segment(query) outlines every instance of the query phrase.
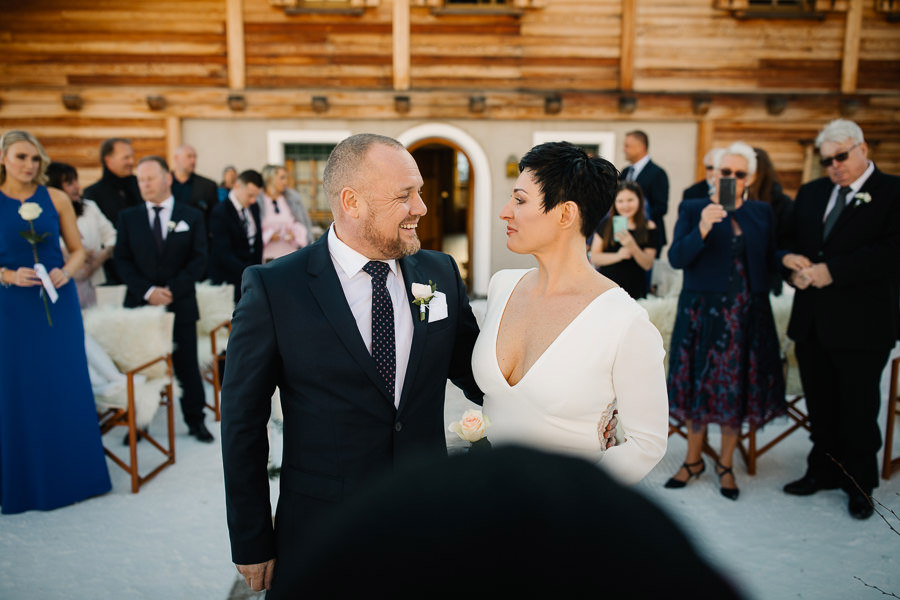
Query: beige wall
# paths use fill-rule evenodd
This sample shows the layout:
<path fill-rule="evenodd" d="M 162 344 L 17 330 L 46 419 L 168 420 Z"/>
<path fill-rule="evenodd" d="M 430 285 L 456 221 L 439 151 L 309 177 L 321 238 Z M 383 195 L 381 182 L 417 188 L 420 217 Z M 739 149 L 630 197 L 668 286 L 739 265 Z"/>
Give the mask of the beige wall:
<path fill-rule="evenodd" d="M 670 181 L 670 208 L 666 218 L 667 230 L 671 235 L 682 191 L 693 182 L 696 141 L 696 123 L 690 122 L 497 121 L 458 120 L 444 122 L 464 131 L 480 144 L 487 158 L 492 179 L 490 263 L 492 273 L 501 269 L 535 266 L 532 257 L 514 255 L 505 248 L 505 227 L 497 216 L 509 196 L 515 179 L 505 177 L 505 163 L 510 154 L 520 158 L 532 145 L 533 133 L 540 130 L 549 131 L 611 132 L 615 134 L 614 164 L 620 169 L 627 166 L 621 147 L 625 132 L 635 129 L 643 129 L 650 137 L 650 156 L 667 171 Z M 196 146 L 198 154 L 197 172 L 218 181 L 225 165 L 232 164 L 239 170 L 251 168 L 260 169 L 267 161 L 267 133 L 271 130 L 346 130 L 354 132 L 368 131 L 394 137 L 423 122 L 411 120 L 345 120 L 232 120 L 188 119 L 182 125 L 183 142 Z"/>

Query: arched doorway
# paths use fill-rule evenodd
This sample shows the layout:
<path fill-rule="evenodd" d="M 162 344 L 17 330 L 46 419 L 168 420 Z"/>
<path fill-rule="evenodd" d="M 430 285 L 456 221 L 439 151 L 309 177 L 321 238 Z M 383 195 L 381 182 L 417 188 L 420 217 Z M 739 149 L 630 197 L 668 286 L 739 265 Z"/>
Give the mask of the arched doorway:
<path fill-rule="evenodd" d="M 471 135 L 455 126 L 439 123 L 426 123 L 409 129 L 396 138 L 416 156 L 416 150 L 422 148 L 424 157 L 427 146 L 432 146 L 434 150 L 444 149 L 445 154 L 448 150 L 457 156 L 456 169 L 462 164 L 461 154 L 468 166 L 466 219 L 467 273 L 467 284 L 470 295 L 481 297 L 486 296 L 490 275 L 491 178 L 486 154 L 478 142 Z M 450 243 L 458 243 L 459 238 L 451 237 Z M 420 230 L 420 237 L 426 232 Z"/>
<path fill-rule="evenodd" d="M 461 275 L 468 289 L 472 289 L 471 257 L 472 253 L 472 208 L 471 164 L 465 153 L 454 144 L 445 140 L 432 138 L 418 141 L 410 145 L 408 149 L 416 161 L 424 181 L 422 195 L 428 210 L 427 216 L 419 222 L 418 234 L 423 248 L 441 251 L 453 256 L 459 266 Z"/>

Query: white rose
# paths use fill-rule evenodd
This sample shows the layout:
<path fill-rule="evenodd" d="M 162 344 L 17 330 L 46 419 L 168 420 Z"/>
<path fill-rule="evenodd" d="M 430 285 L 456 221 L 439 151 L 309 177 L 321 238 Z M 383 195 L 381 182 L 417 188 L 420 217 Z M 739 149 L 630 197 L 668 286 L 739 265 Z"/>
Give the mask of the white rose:
<path fill-rule="evenodd" d="M 426 299 L 433 295 L 432 289 L 430 285 L 417 283 L 411 283 L 411 289 L 413 296 L 417 299 Z"/>
<path fill-rule="evenodd" d="M 41 215 L 42 209 L 39 204 L 32 202 L 25 202 L 19 207 L 18 212 L 21 218 L 27 221 L 34 221 Z"/>
<path fill-rule="evenodd" d="M 490 423 L 489 417 L 484 416 L 480 410 L 475 409 L 471 409 L 466 411 L 458 422 L 454 422 L 449 426 L 449 430 L 454 432 L 463 440 L 474 443 L 480 440 L 484 437 L 486 428 Z"/>

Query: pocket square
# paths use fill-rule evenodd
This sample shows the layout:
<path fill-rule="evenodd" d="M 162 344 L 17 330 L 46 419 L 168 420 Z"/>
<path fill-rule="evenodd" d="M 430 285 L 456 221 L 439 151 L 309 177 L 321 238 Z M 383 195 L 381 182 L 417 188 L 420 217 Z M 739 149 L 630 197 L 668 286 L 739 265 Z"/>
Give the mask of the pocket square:
<path fill-rule="evenodd" d="M 448 308 L 446 296 L 443 292 L 434 292 L 433 298 L 428 302 L 428 323 L 444 319 L 448 317 Z"/>
<path fill-rule="evenodd" d="M 189 225 L 183 220 L 182 220 L 178 222 L 173 231 L 176 233 L 185 232 L 189 231 L 190 229 Z"/>

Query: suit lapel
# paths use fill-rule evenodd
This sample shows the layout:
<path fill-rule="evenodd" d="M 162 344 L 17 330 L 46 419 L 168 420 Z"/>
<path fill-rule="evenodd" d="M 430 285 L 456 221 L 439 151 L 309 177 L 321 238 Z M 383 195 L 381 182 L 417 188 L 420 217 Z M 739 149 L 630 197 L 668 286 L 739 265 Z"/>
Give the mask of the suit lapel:
<path fill-rule="evenodd" d="M 420 319 L 420 307 L 411 303 L 414 299 L 411 288 L 412 283 L 426 283 L 430 279 L 434 280 L 434 274 L 430 278 L 419 270 L 419 262 L 415 255 L 403 258 L 398 261 L 403 275 L 405 289 L 409 303 L 408 303 L 413 321 L 413 336 L 407 368 L 398 408 L 398 412 L 403 409 L 411 391 L 412 386 L 424 352 L 429 322 L 427 312 L 425 320 Z"/>
<path fill-rule="evenodd" d="M 327 235 L 323 235 L 310 249 L 311 254 L 308 267 L 310 289 L 320 308 L 344 346 L 363 371 L 371 380 L 373 384 L 381 393 L 392 409 L 394 408 L 394 394 L 388 390 L 383 379 L 376 369 L 375 364 L 363 341 L 330 256 L 327 243 Z"/>

